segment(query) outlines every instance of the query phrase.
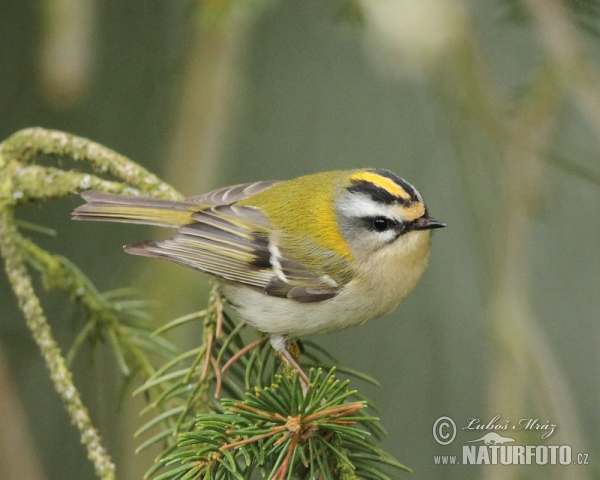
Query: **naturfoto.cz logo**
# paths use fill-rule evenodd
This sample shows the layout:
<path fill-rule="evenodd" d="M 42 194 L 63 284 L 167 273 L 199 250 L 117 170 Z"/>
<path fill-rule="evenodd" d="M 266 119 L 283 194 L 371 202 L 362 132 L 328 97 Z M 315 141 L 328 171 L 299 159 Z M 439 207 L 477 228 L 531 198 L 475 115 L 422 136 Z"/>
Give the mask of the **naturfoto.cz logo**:
<path fill-rule="evenodd" d="M 475 438 L 465 441 L 462 447 L 462 455 L 434 455 L 434 464 L 494 465 L 588 465 L 588 453 L 578 453 L 574 455 L 570 445 L 518 445 L 513 437 L 498 433 L 496 429 L 503 433 L 521 430 L 538 431 L 542 440 L 549 438 L 558 426 L 547 421 L 542 423 L 539 419 L 521 419 L 513 424 L 510 420 L 500 421 L 500 414 L 487 423 L 482 423 L 479 419 L 469 418 L 462 430 L 475 430 L 480 434 Z M 447 416 L 437 418 L 433 426 L 433 436 L 436 442 L 443 446 L 449 445 L 456 439 L 457 427 L 453 419 Z M 471 442 L 475 445 L 465 445 Z"/>

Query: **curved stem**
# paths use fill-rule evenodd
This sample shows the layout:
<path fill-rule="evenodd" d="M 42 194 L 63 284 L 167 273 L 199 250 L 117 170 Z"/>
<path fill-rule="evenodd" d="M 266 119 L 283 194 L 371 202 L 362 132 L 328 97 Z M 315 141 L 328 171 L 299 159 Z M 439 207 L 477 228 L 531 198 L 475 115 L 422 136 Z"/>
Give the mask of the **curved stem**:
<path fill-rule="evenodd" d="M 3 142 L 0 148 L 0 155 L 7 160 L 15 160 L 25 165 L 33 161 L 37 157 L 43 155 L 64 155 L 76 161 L 84 161 L 93 167 L 95 171 L 109 174 L 154 197 L 176 200 L 182 199 L 182 195 L 172 187 L 144 168 L 133 162 L 126 157 L 96 142 L 64 132 L 35 127 L 25 129 L 17 132 Z"/>
<path fill-rule="evenodd" d="M 96 475 L 104 480 L 111 480 L 115 478 L 115 468 L 108 454 L 102 445 L 101 440 L 90 419 L 89 414 L 82 402 L 78 391 L 73 383 L 71 374 L 62 355 L 53 337 L 38 298 L 35 293 L 20 250 L 18 246 L 19 235 L 12 217 L 12 209 L 5 208 L 0 211 L 0 253 L 5 262 L 5 270 L 20 307 L 26 318 L 26 322 L 50 372 L 50 376 L 56 389 L 66 406 L 72 421 L 79 431 L 82 443 L 86 446 L 90 460 L 94 463 Z"/>

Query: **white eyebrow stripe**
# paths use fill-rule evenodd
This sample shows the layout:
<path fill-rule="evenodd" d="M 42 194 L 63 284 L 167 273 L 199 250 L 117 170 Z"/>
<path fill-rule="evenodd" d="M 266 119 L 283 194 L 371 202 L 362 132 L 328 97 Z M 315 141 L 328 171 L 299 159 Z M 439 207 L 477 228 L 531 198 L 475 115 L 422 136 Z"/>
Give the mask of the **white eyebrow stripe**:
<path fill-rule="evenodd" d="M 343 202 L 338 203 L 338 212 L 344 216 L 351 218 L 366 218 L 384 216 L 395 220 L 399 222 L 405 221 L 395 213 L 390 207 L 374 201 L 367 195 L 355 193 L 347 196 Z"/>

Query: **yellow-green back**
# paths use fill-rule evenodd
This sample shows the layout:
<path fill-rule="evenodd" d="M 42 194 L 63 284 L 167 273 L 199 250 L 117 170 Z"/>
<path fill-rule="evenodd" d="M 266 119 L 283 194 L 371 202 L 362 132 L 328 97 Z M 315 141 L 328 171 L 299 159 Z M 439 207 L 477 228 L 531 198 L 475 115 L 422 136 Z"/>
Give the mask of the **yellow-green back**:
<path fill-rule="evenodd" d="M 239 205 L 256 207 L 268 217 L 273 227 L 282 233 L 280 245 L 293 255 L 293 260 L 311 263 L 311 267 L 329 274 L 333 273 L 335 278 L 342 274 L 341 269 L 347 270 L 347 262 L 352 259 L 351 253 L 338 227 L 333 197 L 336 191 L 341 188 L 351 171 L 330 171 L 304 176 L 277 184 L 265 191 L 252 196 L 237 203 Z M 336 266 L 333 272 L 323 270 L 322 265 L 333 262 Z"/>

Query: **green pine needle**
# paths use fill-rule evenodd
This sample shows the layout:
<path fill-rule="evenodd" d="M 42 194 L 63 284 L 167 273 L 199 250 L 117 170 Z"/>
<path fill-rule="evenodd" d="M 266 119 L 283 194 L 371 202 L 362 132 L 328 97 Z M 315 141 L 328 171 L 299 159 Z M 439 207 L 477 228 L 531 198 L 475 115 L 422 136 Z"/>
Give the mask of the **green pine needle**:
<path fill-rule="evenodd" d="M 220 401 L 222 412 L 197 415 L 193 430 L 180 434 L 175 449 L 162 458 L 162 465 L 168 469 L 154 480 L 170 480 L 188 478 L 247 478 L 253 470 L 259 470 L 267 480 L 282 480 L 288 478 L 367 478 L 392 479 L 391 469 L 411 471 L 381 450 L 373 441 L 365 426 L 369 424 L 378 423 L 378 419 L 364 413 L 366 402 L 353 400 L 355 392 L 348 389 L 349 382 L 336 379 L 334 367 L 326 374 L 320 369 L 312 369 L 309 373 L 310 385 L 304 386 L 295 373 L 275 376 L 275 382 L 268 387 L 256 388 L 253 393 L 247 392 L 243 400 L 227 398 Z"/>

